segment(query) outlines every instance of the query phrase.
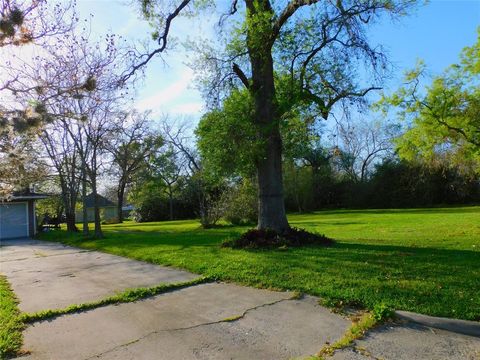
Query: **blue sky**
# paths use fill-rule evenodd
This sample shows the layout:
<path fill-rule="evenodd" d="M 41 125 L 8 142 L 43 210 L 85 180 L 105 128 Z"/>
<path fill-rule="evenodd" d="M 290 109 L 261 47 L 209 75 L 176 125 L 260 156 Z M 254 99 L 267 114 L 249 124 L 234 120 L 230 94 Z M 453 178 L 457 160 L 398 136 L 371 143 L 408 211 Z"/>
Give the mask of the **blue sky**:
<path fill-rule="evenodd" d="M 457 60 L 462 47 L 473 44 L 476 40 L 476 30 L 480 23 L 480 0 L 431 0 L 426 6 L 422 6 L 412 15 L 394 23 L 387 20 L 371 29 L 371 38 L 374 43 L 382 44 L 388 51 L 389 59 L 396 67 L 392 77 L 385 85 L 387 89 L 393 89 L 400 84 L 403 71 L 414 66 L 418 58 L 423 59 L 432 73 L 438 73 Z M 162 60 L 158 59 L 150 63 L 146 71 L 145 81 L 138 87 L 137 107 L 142 110 L 150 109 L 157 113 L 167 113 L 192 117 L 193 123 L 200 117 L 203 103 L 199 93 L 195 90 L 192 83 L 193 73 L 185 64 L 186 54 L 179 50 L 168 53 Z M 136 1 L 116 0 L 78 0 L 78 12 L 83 19 L 93 13 L 92 30 L 98 37 L 108 31 L 122 35 L 130 41 L 140 42 L 148 40 L 151 30 L 147 23 L 139 19 L 138 9 L 130 3 Z M 186 36 L 194 38 L 202 35 L 207 38 L 210 30 L 204 25 L 210 21 L 208 19 L 202 23 L 183 20 L 172 29 L 172 34 L 177 34 L 184 40 Z M 212 13 L 212 19 L 216 16 Z"/>

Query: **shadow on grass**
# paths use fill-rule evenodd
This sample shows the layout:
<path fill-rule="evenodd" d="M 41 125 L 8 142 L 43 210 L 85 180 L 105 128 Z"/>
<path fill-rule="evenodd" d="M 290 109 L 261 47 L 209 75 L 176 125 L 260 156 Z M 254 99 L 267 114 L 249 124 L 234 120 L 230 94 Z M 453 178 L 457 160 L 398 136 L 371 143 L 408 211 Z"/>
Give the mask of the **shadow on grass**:
<path fill-rule="evenodd" d="M 83 246 L 154 263 L 178 267 L 223 280 L 237 282 L 258 287 L 295 290 L 331 299 L 360 303 L 368 307 L 382 302 L 397 309 L 426 313 L 430 315 L 478 319 L 480 315 L 480 251 L 465 249 L 449 249 L 433 247 L 416 247 L 397 245 L 338 242 L 331 247 L 315 246 L 270 250 L 260 249 L 238 250 L 220 248 L 220 243 L 226 238 L 239 236 L 245 228 L 227 228 L 206 230 L 178 230 L 170 232 L 117 232 L 112 228 L 105 231 L 106 238 L 99 240 L 84 240 L 72 237 L 56 238 L 71 245 Z"/>
<path fill-rule="evenodd" d="M 426 208 L 384 209 L 353 209 L 331 210 L 324 210 L 316 211 L 312 213 L 298 214 L 298 216 L 307 215 L 346 215 L 344 214 L 353 215 L 384 214 L 427 214 L 432 213 L 451 214 L 474 213 L 478 213 L 480 207 L 476 206 L 467 207 L 462 206 L 460 207 L 451 207 L 431 208 L 433 207 Z"/>

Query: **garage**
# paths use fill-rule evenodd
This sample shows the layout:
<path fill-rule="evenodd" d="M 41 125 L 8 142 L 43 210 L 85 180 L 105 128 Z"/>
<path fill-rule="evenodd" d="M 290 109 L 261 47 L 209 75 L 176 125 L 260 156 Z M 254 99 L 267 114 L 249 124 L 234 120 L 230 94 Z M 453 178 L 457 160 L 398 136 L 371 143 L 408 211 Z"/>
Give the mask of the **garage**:
<path fill-rule="evenodd" d="M 28 202 L 7 202 L 9 203 L 0 204 L 0 240 L 19 238 L 24 238 L 29 236 L 28 206 Z"/>
<path fill-rule="evenodd" d="M 35 193 L 28 191 L 18 193 L 13 193 L 15 194 L 7 199 L 9 200 L 0 201 L 0 241 L 11 239 L 25 238 L 34 236 L 36 232 L 36 225 L 35 202 L 37 200 L 46 198 L 49 195 Z"/>

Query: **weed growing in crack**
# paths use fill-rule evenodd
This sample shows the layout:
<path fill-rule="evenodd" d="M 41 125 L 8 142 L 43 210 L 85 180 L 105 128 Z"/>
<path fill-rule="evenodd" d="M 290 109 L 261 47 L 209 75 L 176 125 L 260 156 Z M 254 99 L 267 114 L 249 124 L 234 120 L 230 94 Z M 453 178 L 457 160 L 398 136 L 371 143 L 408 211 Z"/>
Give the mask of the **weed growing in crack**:
<path fill-rule="evenodd" d="M 23 323 L 32 323 L 38 321 L 54 318 L 63 315 L 85 311 L 108 305 L 131 302 L 170 291 L 204 283 L 212 281 L 207 277 L 201 277 L 190 281 L 170 284 L 161 284 L 153 287 L 129 289 L 117 294 L 98 301 L 87 303 L 71 305 L 65 308 L 61 309 L 45 310 L 33 313 L 24 313 L 20 315 L 20 318 Z"/>

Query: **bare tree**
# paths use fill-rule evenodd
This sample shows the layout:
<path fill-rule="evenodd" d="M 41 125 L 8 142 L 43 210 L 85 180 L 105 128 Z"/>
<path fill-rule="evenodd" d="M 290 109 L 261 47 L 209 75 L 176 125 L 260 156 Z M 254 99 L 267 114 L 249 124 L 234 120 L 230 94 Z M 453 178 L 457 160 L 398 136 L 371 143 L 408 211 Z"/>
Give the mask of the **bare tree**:
<path fill-rule="evenodd" d="M 12 124 L 4 120 L 0 117 L 0 201 L 9 198 L 15 190 L 23 190 L 45 178 L 48 174 L 48 166 L 42 161 L 38 159 L 41 152 L 39 145 L 35 139 L 35 135 L 31 130 L 18 133 Z"/>
<path fill-rule="evenodd" d="M 73 145 L 75 160 L 71 165 L 76 166 L 82 183 L 82 197 L 85 203 L 87 186 L 91 188 L 94 200 L 95 236 L 102 237 L 97 191 L 97 179 L 100 171 L 104 169 L 102 157 L 106 149 L 105 140 L 112 138 L 109 134 L 114 128 L 114 114 L 118 112 L 124 101 L 127 89 L 119 86 L 117 71 L 121 66 L 114 36 L 107 37 L 105 44 L 98 44 L 90 42 L 88 33 L 71 34 L 52 44 L 44 44 L 44 54 L 38 57 L 30 64 L 24 64 L 15 70 L 17 77 L 22 79 L 23 91 L 17 93 L 17 101 L 22 101 L 25 105 L 35 99 L 36 112 L 43 114 L 42 124 L 53 124 L 53 129 L 60 129 Z M 88 226 L 85 205 L 83 233 L 88 234 Z M 55 157 L 55 152 L 50 148 L 50 154 Z M 69 153 L 66 158 L 71 158 L 74 153 Z"/>
<path fill-rule="evenodd" d="M 201 160 L 197 150 L 187 122 L 184 118 L 184 121 L 174 120 L 166 116 L 161 122 L 161 133 L 166 143 L 174 147 L 184 159 L 185 168 L 188 172 L 190 184 L 196 189 L 195 193 L 197 197 L 198 209 L 198 213 L 202 226 L 207 228 L 214 224 L 219 218 L 216 205 L 217 200 L 212 197 L 209 190 L 210 185 L 204 175 L 204 171 Z"/>
<path fill-rule="evenodd" d="M 334 157 L 338 167 L 352 180 L 356 182 L 362 182 L 366 181 L 371 170 L 376 161 L 380 158 L 393 154 L 394 150 L 393 140 L 398 132 L 398 127 L 394 125 L 379 121 L 373 120 L 344 120 L 336 124 L 335 135 L 338 140 L 339 151 L 337 151 Z"/>
<path fill-rule="evenodd" d="M 61 197 L 68 231 L 77 231 L 75 214 L 76 206 L 79 194 L 79 189 L 81 181 L 80 166 L 80 160 L 77 148 L 74 143 L 70 135 L 68 130 L 63 122 L 58 121 L 48 125 L 40 132 L 39 137 L 44 146 L 45 151 L 48 156 L 50 162 L 55 171 L 61 191 Z"/>
<path fill-rule="evenodd" d="M 181 154 L 173 145 L 169 144 L 166 149 L 159 154 L 153 156 L 150 164 L 149 165 L 152 176 L 160 180 L 163 184 L 167 195 L 169 199 L 169 219 L 174 220 L 174 210 L 173 206 L 175 190 L 175 187 L 178 183 L 184 167 L 184 163 Z"/>
<path fill-rule="evenodd" d="M 159 149 L 163 142 L 162 138 L 151 130 L 149 122 L 149 113 L 128 112 L 117 114 L 117 121 L 112 138 L 106 144 L 106 150 L 112 155 L 112 162 L 111 171 L 117 179 L 116 192 L 117 196 L 118 218 L 118 222 L 123 222 L 123 215 L 122 211 L 125 195 L 126 188 L 133 182 L 135 176 L 146 166 L 148 159 L 152 157 Z"/>
<path fill-rule="evenodd" d="M 74 2 L 65 1 L 51 5 L 45 0 L 0 0 L 0 47 L 13 46 L 19 46 L 32 43 L 38 44 L 52 37 L 65 34 L 70 31 L 75 15 L 73 11 Z"/>
<path fill-rule="evenodd" d="M 39 84 L 34 88 L 24 82 L 19 73 L 15 71 L 16 66 L 27 68 L 33 56 L 35 49 L 40 49 L 51 40 L 69 33 L 72 29 L 77 20 L 74 9 L 74 1 L 65 1 L 50 5 L 46 0 L 0 0 L 0 56 L 3 60 L 0 64 L 0 92 L 3 100 L 0 109 L 0 196 L 8 196 L 15 188 L 24 187 L 26 183 L 32 183 L 37 181 L 45 175 L 45 169 L 37 161 L 31 161 L 30 157 L 34 157 L 29 150 L 34 146 L 30 143 L 37 129 L 45 119 L 42 109 L 35 106 L 21 106 L 15 101 L 18 93 L 26 94 L 40 89 L 45 84 Z M 26 54 L 33 54 L 25 58 L 19 57 L 21 46 L 23 50 L 25 45 L 29 45 Z"/>

